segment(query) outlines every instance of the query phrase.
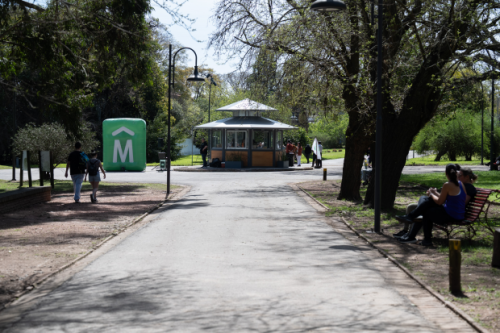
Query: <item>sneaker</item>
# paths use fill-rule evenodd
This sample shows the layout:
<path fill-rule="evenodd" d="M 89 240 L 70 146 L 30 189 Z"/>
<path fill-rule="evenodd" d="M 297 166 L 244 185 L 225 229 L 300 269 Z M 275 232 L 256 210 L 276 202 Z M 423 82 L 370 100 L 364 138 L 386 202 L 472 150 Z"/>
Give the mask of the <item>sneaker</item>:
<path fill-rule="evenodd" d="M 408 244 L 417 243 L 417 239 L 415 238 L 401 238 L 400 237 L 399 242 L 406 244 Z"/>
<path fill-rule="evenodd" d="M 419 245 L 427 247 L 433 246 L 433 245 L 432 241 L 428 240 L 425 240 L 425 239 L 421 241 L 417 244 Z"/>
<path fill-rule="evenodd" d="M 401 222 L 409 223 L 413 223 L 413 221 L 410 217 L 406 215 L 401 215 L 403 216 L 395 216 L 395 219 Z"/>
<path fill-rule="evenodd" d="M 399 239 L 397 238 L 402 238 L 403 236 L 407 234 L 408 231 L 406 230 L 400 230 L 402 231 L 397 232 L 399 233 L 393 234 L 393 237 Z"/>

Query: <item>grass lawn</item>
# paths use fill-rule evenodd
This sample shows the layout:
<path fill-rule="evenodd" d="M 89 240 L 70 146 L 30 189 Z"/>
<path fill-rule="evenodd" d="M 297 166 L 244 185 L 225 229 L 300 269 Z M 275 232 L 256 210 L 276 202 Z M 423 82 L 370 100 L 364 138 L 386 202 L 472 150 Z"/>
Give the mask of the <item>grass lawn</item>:
<path fill-rule="evenodd" d="M 55 188 L 51 191 L 53 193 L 73 192 L 73 185 L 71 180 L 54 180 Z M 9 182 L 11 181 L 0 180 L 0 193 L 14 190 L 19 189 L 19 182 Z M 166 184 L 134 184 L 132 185 L 139 187 L 147 187 L 153 189 L 162 190 L 166 190 Z M 122 183 L 106 182 L 104 179 L 104 182 L 100 182 L 99 187 L 110 187 L 124 185 L 130 185 L 130 183 Z M 91 186 L 89 182 L 84 182 L 82 189 L 84 191 L 91 191 Z M 39 186 L 39 180 L 35 180 L 32 185 L 35 187 Z M 23 182 L 23 188 L 28 188 L 28 181 Z M 50 181 L 45 181 L 43 185 L 50 185 Z M 171 189 L 179 187 L 177 185 L 171 185 Z"/>
<path fill-rule="evenodd" d="M 203 163 L 201 155 L 190 155 L 182 156 L 176 160 L 172 161 L 171 165 L 174 166 L 191 166 L 192 164 L 192 156 L 193 156 L 193 165 L 202 165 Z M 160 163 L 147 163 L 147 166 L 156 166 Z"/>
<path fill-rule="evenodd" d="M 323 160 L 327 160 L 344 158 L 345 156 L 345 149 L 341 149 L 343 150 L 341 152 L 337 151 L 338 152 L 333 152 L 333 150 L 339 150 L 337 149 L 325 149 L 324 148 L 322 158 L 323 156 Z"/>
<path fill-rule="evenodd" d="M 406 165 L 410 166 L 413 165 L 446 165 L 450 163 L 457 163 L 461 165 L 480 165 L 480 160 L 475 157 L 473 157 L 472 161 L 465 161 L 465 158 L 461 157 L 456 160 L 458 161 L 450 161 L 443 158 L 441 158 L 441 161 L 434 161 L 436 155 L 429 155 L 424 157 L 414 158 L 407 160 Z M 487 159 L 485 159 L 485 162 L 487 162 Z"/>
<path fill-rule="evenodd" d="M 5 169 L 12 169 L 12 166 L 4 165 L 0 165 L 0 170 Z M 57 168 L 66 168 L 66 164 L 64 163 L 57 165 Z M 38 165 L 33 165 L 31 166 L 32 172 L 34 169 L 38 170 Z M 19 168 L 16 168 L 16 170 L 19 170 Z"/>
<path fill-rule="evenodd" d="M 439 173 L 414 174 L 410 175 L 401 174 L 400 182 L 406 182 L 420 184 L 426 187 L 433 187 L 440 188 L 446 182 L 446 178 L 445 173 L 443 167 L 443 172 Z M 490 189 L 500 189 L 500 171 L 475 171 L 474 173 L 478 175 L 478 178 L 474 184 L 476 187 Z"/>

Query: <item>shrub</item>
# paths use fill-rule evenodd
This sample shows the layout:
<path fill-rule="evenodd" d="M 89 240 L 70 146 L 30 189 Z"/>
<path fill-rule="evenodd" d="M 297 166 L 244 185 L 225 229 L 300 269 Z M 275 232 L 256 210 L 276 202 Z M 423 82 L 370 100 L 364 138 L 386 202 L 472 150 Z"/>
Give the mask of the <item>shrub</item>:
<path fill-rule="evenodd" d="M 13 144 L 13 150 L 16 155 L 21 155 L 22 151 L 26 150 L 30 151 L 30 163 L 38 163 L 38 151 L 51 151 L 54 163 L 53 167 L 66 162 L 69 155 L 74 149 L 75 142 L 78 141 L 82 144 L 82 151 L 89 152 L 96 149 L 100 143 L 94 138 L 94 133 L 91 129 L 89 124 L 85 124 L 80 127 L 80 134 L 78 138 L 73 135 L 67 134 L 63 126 L 58 123 L 45 123 L 38 127 L 31 123 L 20 129 L 14 137 Z"/>

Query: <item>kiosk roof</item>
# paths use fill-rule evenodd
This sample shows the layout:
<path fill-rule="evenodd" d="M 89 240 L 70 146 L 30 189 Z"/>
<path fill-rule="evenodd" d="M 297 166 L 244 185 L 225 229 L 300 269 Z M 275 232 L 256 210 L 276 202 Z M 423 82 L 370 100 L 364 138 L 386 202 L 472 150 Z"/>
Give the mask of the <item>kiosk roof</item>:
<path fill-rule="evenodd" d="M 219 111 L 232 112 L 239 111 L 258 111 L 262 112 L 269 111 L 277 111 L 277 109 L 268 106 L 251 100 L 247 98 L 247 99 L 242 100 L 231 104 L 220 108 L 215 111 Z"/>
<path fill-rule="evenodd" d="M 247 117 L 232 117 L 219 120 L 208 123 L 201 125 L 195 127 L 195 129 L 276 129 L 283 130 L 296 129 L 296 127 L 273 120 L 266 118 L 258 116 L 251 116 Z"/>

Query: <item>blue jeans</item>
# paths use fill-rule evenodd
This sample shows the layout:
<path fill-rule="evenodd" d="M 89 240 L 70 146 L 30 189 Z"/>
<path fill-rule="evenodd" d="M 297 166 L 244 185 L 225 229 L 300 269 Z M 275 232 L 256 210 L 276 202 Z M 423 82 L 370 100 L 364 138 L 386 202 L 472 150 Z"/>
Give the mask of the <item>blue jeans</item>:
<path fill-rule="evenodd" d="M 75 201 L 79 201 L 80 197 L 80 192 L 81 190 L 84 177 L 84 174 L 75 174 L 71 176 L 73 182 L 74 190 L 74 199 Z"/>
<path fill-rule="evenodd" d="M 206 159 L 207 155 L 206 152 L 204 155 L 202 152 L 201 157 L 202 155 L 203 165 L 204 167 L 208 166 Z"/>

